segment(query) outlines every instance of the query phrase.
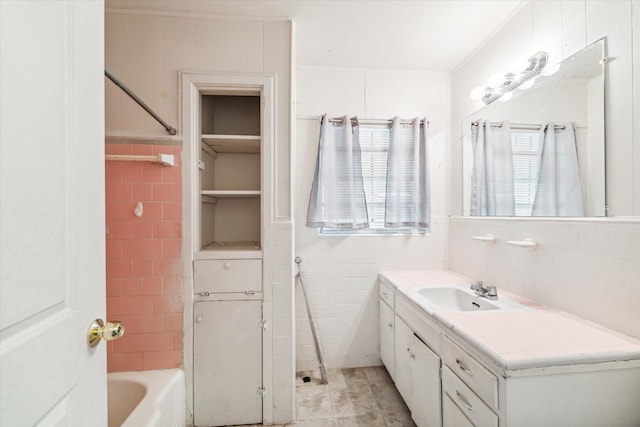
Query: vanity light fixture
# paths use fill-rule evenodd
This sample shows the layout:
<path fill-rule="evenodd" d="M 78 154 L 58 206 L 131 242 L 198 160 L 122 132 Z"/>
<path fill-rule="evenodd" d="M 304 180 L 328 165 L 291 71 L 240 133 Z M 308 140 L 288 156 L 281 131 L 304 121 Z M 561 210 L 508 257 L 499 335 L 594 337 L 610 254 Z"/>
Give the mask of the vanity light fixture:
<path fill-rule="evenodd" d="M 512 96 L 512 91 L 519 87 L 525 89 L 533 85 L 533 80 L 541 73 L 548 61 L 548 53 L 540 51 L 523 61 L 521 60 L 514 62 L 510 68 L 510 71 L 502 75 L 498 74 L 492 75 L 486 87 L 477 87 L 472 90 L 470 94 L 471 99 L 476 100 L 481 99 L 486 106 L 497 99 L 506 100 Z"/>

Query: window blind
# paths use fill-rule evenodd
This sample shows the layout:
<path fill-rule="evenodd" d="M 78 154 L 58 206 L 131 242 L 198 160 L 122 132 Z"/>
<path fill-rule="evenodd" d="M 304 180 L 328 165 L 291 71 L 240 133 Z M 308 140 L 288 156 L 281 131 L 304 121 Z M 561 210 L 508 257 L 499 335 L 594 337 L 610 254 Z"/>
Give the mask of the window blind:
<path fill-rule="evenodd" d="M 530 216 L 536 193 L 538 174 L 538 161 L 537 157 L 540 143 L 539 138 L 539 131 L 535 130 L 516 130 L 512 129 L 511 135 L 513 155 L 513 173 L 515 205 L 515 216 Z"/>
<path fill-rule="evenodd" d="M 389 127 L 384 125 L 376 126 L 368 126 L 360 125 L 360 141 L 363 179 L 369 219 L 369 228 L 377 229 L 384 228 L 385 215 L 386 179 L 388 154 L 390 135 L 390 131 Z"/>

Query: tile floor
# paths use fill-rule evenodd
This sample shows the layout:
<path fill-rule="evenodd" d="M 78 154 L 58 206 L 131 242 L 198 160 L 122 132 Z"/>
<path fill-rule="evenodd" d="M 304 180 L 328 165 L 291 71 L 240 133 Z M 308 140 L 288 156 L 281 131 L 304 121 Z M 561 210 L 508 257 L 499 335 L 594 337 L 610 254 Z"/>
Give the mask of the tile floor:
<path fill-rule="evenodd" d="M 305 427 L 346 426 L 387 427 L 406 427 L 415 426 L 408 409 L 384 367 L 369 367 L 365 368 L 328 370 L 329 385 L 321 385 L 319 372 L 298 372 L 296 382 L 296 422 L 286 426 Z M 308 375 L 312 380 L 306 383 L 301 379 Z"/>

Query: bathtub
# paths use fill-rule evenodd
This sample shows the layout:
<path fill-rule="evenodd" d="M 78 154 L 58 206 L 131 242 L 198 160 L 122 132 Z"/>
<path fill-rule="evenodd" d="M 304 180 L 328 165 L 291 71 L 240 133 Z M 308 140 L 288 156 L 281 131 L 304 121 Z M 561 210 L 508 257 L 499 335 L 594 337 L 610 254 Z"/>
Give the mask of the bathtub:
<path fill-rule="evenodd" d="M 185 427 L 185 381 L 184 372 L 179 369 L 109 373 L 107 377 L 108 399 L 108 427 Z"/>

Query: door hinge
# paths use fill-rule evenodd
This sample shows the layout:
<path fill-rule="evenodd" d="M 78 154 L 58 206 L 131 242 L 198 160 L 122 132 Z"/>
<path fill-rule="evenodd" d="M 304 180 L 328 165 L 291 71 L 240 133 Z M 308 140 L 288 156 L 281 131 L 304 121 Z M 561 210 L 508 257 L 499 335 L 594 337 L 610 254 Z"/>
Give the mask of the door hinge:
<path fill-rule="evenodd" d="M 259 395 L 264 399 L 266 395 L 266 389 L 263 387 L 258 387 L 255 393 Z"/>
<path fill-rule="evenodd" d="M 206 297 L 210 296 L 210 292 L 208 291 L 202 291 L 198 294 L 201 296 Z"/>
<path fill-rule="evenodd" d="M 266 331 L 267 329 L 267 325 L 268 321 L 266 320 L 262 320 L 264 321 L 258 322 L 258 327 L 263 329 L 263 331 Z"/>
<path fill-rule="evenodd" d="M 257 293 L 253 290 L 248 290 L 244 292 L 246 295 L 254 295 Z"/>
<path fill-rule="evenodd" d="M 197 167 L 201 170 L 205 170 L 205 165 L 204 161 L 200 160 L 198 160 L 197 163 Z"/>

